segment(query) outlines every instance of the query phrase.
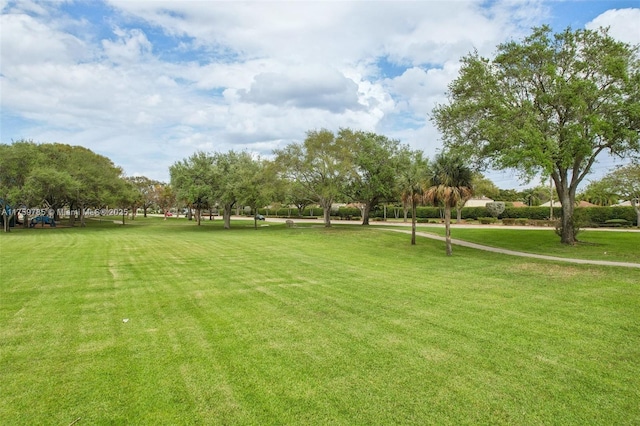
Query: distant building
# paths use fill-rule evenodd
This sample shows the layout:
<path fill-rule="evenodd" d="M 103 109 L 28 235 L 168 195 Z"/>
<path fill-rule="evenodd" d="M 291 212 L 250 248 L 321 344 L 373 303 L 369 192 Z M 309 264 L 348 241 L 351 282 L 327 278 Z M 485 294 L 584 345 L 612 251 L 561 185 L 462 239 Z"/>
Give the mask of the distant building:
<path fill-rule="evenodd" d="M 581 201 L 576 204 L 576 207 L 598 207 L 597 205 L 586 201 Z M 561 207 L 561 202 L 554 199 L 553 203 L 553 207 Z M 550 201 L 547 202 L 542 204 L 538 207 L 550 207 Z"/>
<path fill-rule="evenodd" d="M 486 197 L 482 197 L 480 198 L 471 198 L 465 203 L 464 207 L 485 207 L 487 203 L 494 202 L 494 200 Z"/>

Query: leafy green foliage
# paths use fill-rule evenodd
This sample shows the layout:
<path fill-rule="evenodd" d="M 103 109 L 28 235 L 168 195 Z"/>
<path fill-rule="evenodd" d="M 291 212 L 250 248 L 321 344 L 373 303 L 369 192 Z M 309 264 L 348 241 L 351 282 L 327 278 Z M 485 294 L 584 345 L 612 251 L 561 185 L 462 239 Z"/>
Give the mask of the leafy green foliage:
<path fill-rule="evenodd" d="M 486 204 L 486 206 L 487 210 L 492 217 L 496 218 L 500 216 L 505 210 L 506 207 L 504 202 L 490 202 Z"/>
<path fill-rule="evenodd" d="M 401 175 L 400 171 L 403 166 L 402 161 L 407 157 L 403 155 L 408 148 L 401 146 L 398 140 L 391 140 L 384 136 L 369 132 L 354 132 L 349 129 L 342 129 L 339 133 L 339 137 L 344 139 L 348 145 L 352 158 L 353 170 L 346 188 L 348 198 L 363 205 L 363 225 L 367 225 L 369 221 L 369 213 L 379 202 L 399 199 L 397 192 L 397 182 Z"/>
<path fill-rule="evenodd" d="M 583 192 L 579 194 L 578 199 L 586 201 L 599 206 L 608 206 L 616 204 L 619 200 L 619 196 L 611 186 L 605 180 L 599 180 L 597 181 L 590 182 Z"/>
<path fill-rule="evenodd" d="M 30 208 L 49 206 L 55 210 L 64 206 L 80 210 L 81 214 L 85 208 L 98 208 L 117 203 L 122 199 L 123 193 L 129 191 L 124 183 L 122 170 L 114 165 L 109 159 L 83 147 L 60 144 L 37 144 L 33 142 L 21 140 L 8 145 L 0 144 L 0 197 L 12 206 L 23 206 Z"/>
<path fill-rule="evenodd" d="M 450 231 L 451 208 L 461 204 L 473 195 L 473 174 L 470 168 L 467 167 L 460 156 L 451 153 L 443 154 L 442 153 L 436 156 L 435 160 L 432 164 L 429 176 L 429 185 L 425 190 L 424 197 L 425 202 L 444 206 L 445 212 L 444 220 L 445 224 L 446 252 L 448 256 L 452 254 Z"/>
<path fill-rule="evenodd" d="M 175 192 L 176 198 L 186 201 L 186 203 L 196 209 L 197 224 L 201 225 L 200 216 L 201 210 L 210 206 L 215 202 L 213 190 L 215 182 L 214 169 L 213 170 L 214 160 L 212 156 L 203 152 L 197 152 L 189 157 L 181 161 L 175 163 L 170 167 L 171 185 Z"/>
<path fill-rule="evenodd" d="M 575 243 L 572 219 L 576 188 L 589 172 L 597 156 L 605 150 L 620 157 L 640 152 L 640 62 L 637 48 L 614 40 L 605 30 L 568 30 L 551 36 L 550 27 L 533 28 L 532 34 L 520 42 L 513 41 L 500 45 L 494 59 L 490 60 L 473 53 L 463 58 L 459 77 L 450 85 L 449 104 L 434 108 L 434 121 L 444 136 L 446 146 L 476 161 L 478 165 L 515 169 L 527 180 L 540 173 L 552 176 L 562 204 L 561 242 L 569 244 Z"/>
<path fill-rule="evenodd" d="M 317 131 L 309 131 L 303 143 L 293 143 L 280 150 L 276 150 L 276 163 L 279 168 L 283 178 L 297 183 L 304 191 L 309 199 L 320 204 L 323 209 L 324 222 L 326 227 L 331 227 L 330 217 L 332 204 L 338 197 L 344 193 L 353 169 L 347 137 L 343 137 L 347 131 L 343 131 L 337 137 L 329 130 L 324 129 Z"/>
<path fill-rule="evenodd" d="M 606 176 L 603 180 L 609 189 L 611 191 L 615 192 L 621 198 L 630 202 L 636 212 L 636 222 L 640 228 L 640 162 L 637 161 L 618 168 Z"/>
<path fill-rule="evenodd" d="M 399 177 L 397 183 L 403 205 L 406 211 L 410 209 L 412 221 L 412 229 L 411 244 L 416 245 L 416 213 L 417 205 L 423 201 L 424 190 L 429 179 L 429 163 L 428 159 L 423 157 L 423 153 L 420 151 L 403 150 L 401 160 L 402 166 L 399 172 Z"/>

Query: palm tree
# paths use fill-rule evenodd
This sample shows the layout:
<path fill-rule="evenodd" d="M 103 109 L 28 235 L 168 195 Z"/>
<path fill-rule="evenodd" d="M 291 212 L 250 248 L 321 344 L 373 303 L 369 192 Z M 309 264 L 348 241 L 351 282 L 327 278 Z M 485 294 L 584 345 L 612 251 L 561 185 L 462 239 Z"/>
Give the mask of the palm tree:
<path fill-rule="evenodd" d="M 415 234 L 416 230 L 416 208 L 418 204 L 422 202 L 424 182 L 427 178 L 428 170 L 428 160 L 422 156 L 422 152 L 418 151 L 410 152 L 405 150 L 399 175 L 398 183 L 403 204 L 411 208 L 412 226 L 412 231 L 411 244 L 415 246 L 416 242 Z"/>
<path fill-rule="evenodd" d="M 473 193 L 472 179 L 473 175 L 471 169 L 466 166 L 461 157 L 449 154 L 441 154 L 437 155 L 434 162 L 431 167 L 430 180 L 429 186 L 424 193 L 424 201 L 430 203 L 443 205 L 445 209 L 445 225 L 446 253 L 449 257 L 452 254 L 450 230 L 451 214 L 451 209 L 457 205 L 461 200 L 469 198 Z"/>

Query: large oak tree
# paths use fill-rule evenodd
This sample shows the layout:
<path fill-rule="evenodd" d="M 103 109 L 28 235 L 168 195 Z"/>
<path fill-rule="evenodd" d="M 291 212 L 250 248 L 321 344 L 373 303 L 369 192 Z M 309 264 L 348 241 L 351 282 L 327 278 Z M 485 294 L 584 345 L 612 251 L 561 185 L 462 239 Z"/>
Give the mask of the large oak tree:
<path fill-rule="evenodd" d="M 351 155 L 346 139 L 335 135 L 331 131 L 325 129 L 309 131 L 303 143 L 293 143 L 280 150 L 275 151 L 277 164 L 281 171 L 282 177 L 299 183 L 312 200 L 322 206 L 325 227 L 331 227 L 330 216 L 332 205 L 337 198 L 343 195 L 352 169 L 350 162 Z"/>
<path fill-rule="evenodd" d="M 204 152 L 199 151 L 193 154 L 189 157 L 173 164 L 170 168 L 170 173 L 171 185 L 175 190 L 176 197 L 187 202 L 187 204 L 196 210 L 197 225 L 201 225 L 201 215 L 202 209 L 209 208 L 214 201 L 213 187 L 215 182 L 214 165 L 214 157 Z"/>
<path fill-rule="evenodd" d="M 400 169 L 403 150 L 408 149 L 401 145 L 399 141 L 390 139 L 385 136 L 376 134 L 371 132 L 355 131 L 348 129 L 342 129 L 338 136 L 346 142 L 350 152 L 352 169 L 346 191 L 349 198 L 362 204 L 362 225 L 369 225 L 369 216 L 371 209 L 375 208 L 380 202 L 393 200 Z"/>
<path fill-rule="evenodd" d="M 562 206 L 562 216 L 559 231 L 562 243 L 575 244 L 576 238 L 573 215 L 576 190 L 602 152 L 624 157 L 640 152 L 640 62 L 638 48 L 615 40 L 604 30 L 570 30 L 553 35 L 548 26 L 533 29 L 532 34 L 520 42 L 514 41 L 499 45 L 494 59 L 482 58 L 476 51 L 463 58 L 459 76 L 449 87 L 449 102 L 434 109 L 433 120 L 442 133 L 446 148 L 460 151 L 479 165 L 501 169 L 516 169 L 527 180 L 540 173 L 553 178 Z"/>

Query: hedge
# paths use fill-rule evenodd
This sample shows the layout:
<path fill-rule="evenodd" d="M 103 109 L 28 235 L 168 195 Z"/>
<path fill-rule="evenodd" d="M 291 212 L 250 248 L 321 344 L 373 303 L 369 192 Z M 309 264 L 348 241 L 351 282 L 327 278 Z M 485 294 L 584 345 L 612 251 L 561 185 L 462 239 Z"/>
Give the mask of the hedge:
<path fill-rule="evenodd" d="M 605 225 L 608 220 L 623 219 L 637 227 L 637 216 L 634 208 L 630 206 L 614 206 L 610 207 L 576 207 L 591 226 Z M 528 219 L 534 221 L 543 221 L 549 219 L 550 207 L 514 207 L 506 207 L 499 219 Z M 306 208 L 301 216 L 296 208 L 264 209 L 259 209 L 259 213 L 268 216 L 293 217 L 323 216 L 322 208 Z M 416 208 L 416 218 L 421 219 L 441 219 L 444 215 L 444 209 L 437 207 L 421 206 Z M 481 218 L 491 216 L 485 207 L 466 207 L 462 209 L 462 220 L 477 220 Z M 341 207 L 330 214 L 334 217 L 357 219 L 361 218 L 361 211 L 357 208 Z M 385 213 L 381 207 L 370 212 L 370 219 L 383 218 Z M 561 207 L 553 207 L 554 219 L 561 218 Z M 387 218 L 394 217 L 393 208 L 387 208 Z M 456 219 L 456 210 L 452 209 L 452 219 Z M 411 210 L 407 216 L 411 218 Z M 399 217 L 404 217 L 403 211 Z"/>

